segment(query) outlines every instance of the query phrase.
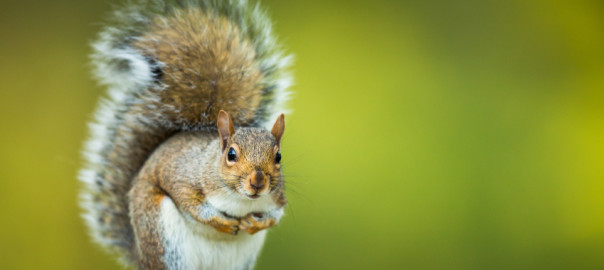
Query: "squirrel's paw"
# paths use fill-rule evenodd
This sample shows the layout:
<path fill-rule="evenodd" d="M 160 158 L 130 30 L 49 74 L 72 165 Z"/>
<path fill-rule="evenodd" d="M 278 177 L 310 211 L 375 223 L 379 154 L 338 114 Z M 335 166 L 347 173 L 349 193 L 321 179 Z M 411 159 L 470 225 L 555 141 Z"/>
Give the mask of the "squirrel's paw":
<path fill-rule="evenodd" d="M 245 217 L 241 219 L 239 226 L 239 230 L 243 230 L 250 234 L 254 234 L 259 231 L 273 226 L 276 224 L 276 220 L 273 218 L 269 218 L 262 214 L 258 213 L 250 213 Z"/>
<path fill-rule="evenodd" d="M 208 219 L 206 223 L 214 228 L 219 231 L 222 232 L 235 235 L 239 230 L 240 223 L 239 220 L 231 218 L 215 216 Z"/>

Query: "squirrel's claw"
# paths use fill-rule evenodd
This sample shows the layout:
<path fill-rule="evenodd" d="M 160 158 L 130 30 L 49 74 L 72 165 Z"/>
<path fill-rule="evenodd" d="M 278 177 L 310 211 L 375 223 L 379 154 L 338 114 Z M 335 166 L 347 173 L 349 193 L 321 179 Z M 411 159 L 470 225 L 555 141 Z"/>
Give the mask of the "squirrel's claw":
<path fill-rule="evenodd" d="M 212 217 L 212 218 L 208 220 L 207 224 L 213 227 L 218 231 L 230 234 L 235 235 L 238 233 L 240 224 L 239 220 L 235 219 L 226 218 L 218 217 Z"/>
<path fill-rule="evenodd" d="M 239 230 L 243 230 L 250 234 L 254 234 L 261 230 L 269 228 L 275 225 L 277 221 L 273 218 L 258 217 L 258 215 L 253 213 L 249 213 L 245 218 L 241 219 L 239 226 Z"/>

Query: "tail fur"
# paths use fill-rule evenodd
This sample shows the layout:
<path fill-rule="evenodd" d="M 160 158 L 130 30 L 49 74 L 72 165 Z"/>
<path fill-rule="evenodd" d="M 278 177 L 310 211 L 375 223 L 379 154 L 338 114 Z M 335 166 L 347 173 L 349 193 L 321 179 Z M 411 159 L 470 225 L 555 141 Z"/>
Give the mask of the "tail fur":
<path fill-rule="evenodd" d="M 117 9 L 93 46 L 92 58 L 97 79 L 108 88 L 108 97 L 101 100 L 100 105 L 90 126 L 91 135 L 84 147 L 85 168 L 80 171 L 79 179 L 85 184 L 81 196 L 81 205 L 85 212 L 84 217 L 94 239 L 103 246 L 120 254 L 125 262 L 132 261 L 134 237 L 129 217 L 128 195 L 133 179 L 151 152 L 163 141 L 176 132 L 214 127 L 219 110 L 226 110 L 238 126 L 265 126 L 282 111 L 290 81 L 286 69 L 291 57 L 283 55 L 272 34 L 270 22 L 258 6 L 251 6 L 244 0 L 147 0 L 139 0 Z"/>

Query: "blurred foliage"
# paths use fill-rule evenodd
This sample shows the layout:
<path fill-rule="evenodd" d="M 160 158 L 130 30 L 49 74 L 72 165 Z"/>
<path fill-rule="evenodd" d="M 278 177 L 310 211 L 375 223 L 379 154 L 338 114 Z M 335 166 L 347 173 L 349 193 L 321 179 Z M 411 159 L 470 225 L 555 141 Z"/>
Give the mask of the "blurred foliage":
<path fill-rule="evenodd" d="M 602 1 L 438 1 L 294 1 L 262 0 L 276 22 L 275 30 L 296 58 L 293 114 L 289 115 L 283 151 L 289 202 L 282 225 L 271 230 L 257 269 L 604 269 L 604 49 L 604 5 Z M 80 163 L 79 148 L 87 133 L 86 124 L 103 90 L 91 80 L 88 61 L 89 45 L 114 1 L 30 1 L 3 0 L 0 4 L 0 124 L 2 128 L 0 135 L 0 209 L 4 216 L 0 226 L 0 269 L 118 269 L 118 264 L 89 241 L 76 204 L 79 186 L 75 176 Z"/>

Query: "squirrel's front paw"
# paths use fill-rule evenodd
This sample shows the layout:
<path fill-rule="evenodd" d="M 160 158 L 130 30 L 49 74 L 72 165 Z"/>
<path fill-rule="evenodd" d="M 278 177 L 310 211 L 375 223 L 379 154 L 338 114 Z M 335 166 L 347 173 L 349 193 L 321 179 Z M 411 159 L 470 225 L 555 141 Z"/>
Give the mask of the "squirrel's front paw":
<path fill-rule="evenodd" d="M 235 235 L 238 232 L 240 224 L 239 220 L 231 218 L 219 217 L 220 216 L 215 216 L 210 218 L 207 222 L 207 224 L 213 227 L 217 230 L 221 232 L 222 232 Z"/>
<path fill-rule="evenodd" d="M 254 234 L 259 231 L 273 226 L 276 224 L 276 219 L 272 218 L 265 217 L 265 215 L 257 213 L 249 213 L 246 217 L 242 219 L 239 225 L 239 229 L 245 231 L 250 234 Z"/>

